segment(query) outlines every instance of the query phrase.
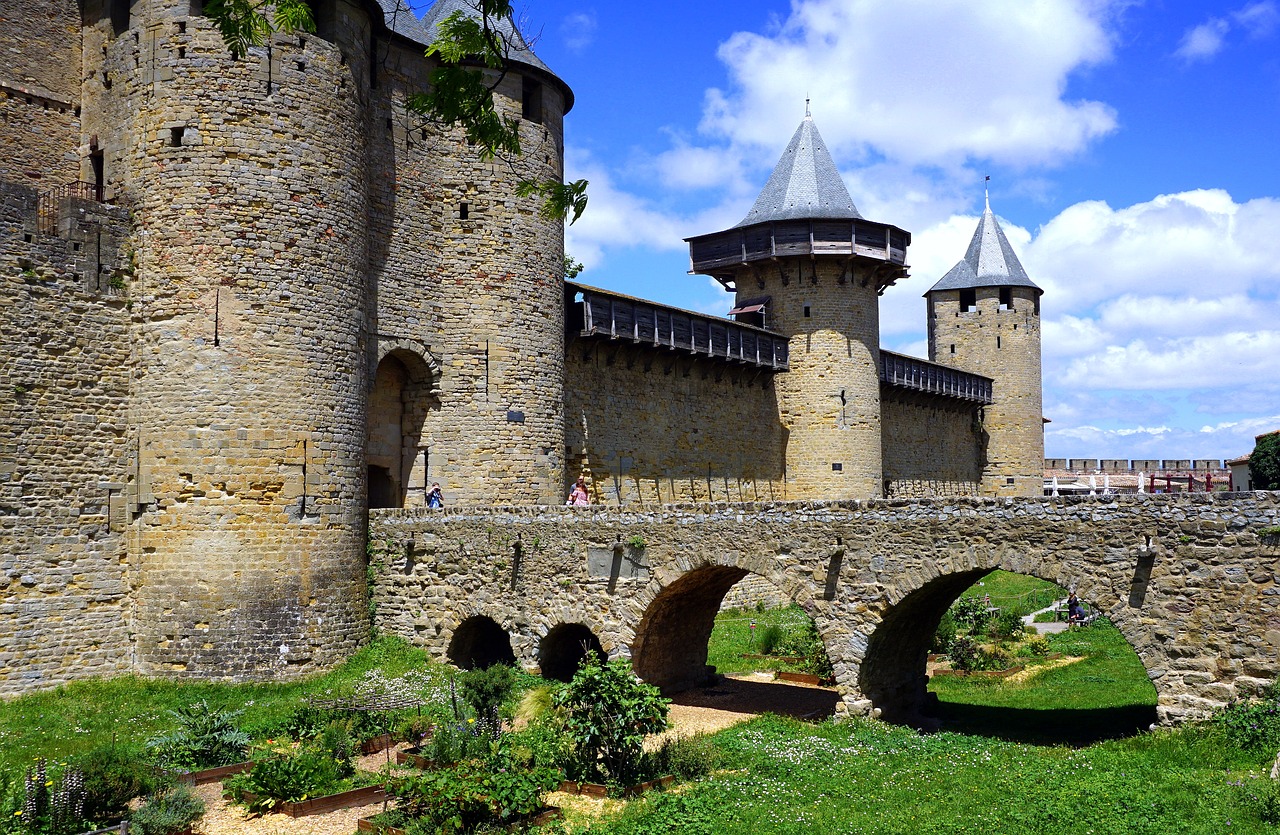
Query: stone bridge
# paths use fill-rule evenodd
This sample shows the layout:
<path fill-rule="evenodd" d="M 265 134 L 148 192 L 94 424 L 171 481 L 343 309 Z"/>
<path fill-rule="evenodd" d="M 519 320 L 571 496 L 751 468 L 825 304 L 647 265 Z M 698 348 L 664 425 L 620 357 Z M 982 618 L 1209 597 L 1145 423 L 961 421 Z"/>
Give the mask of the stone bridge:
<path fill-rule="evenodd" d="M 377 626 L 464 665 L 506 659 L 564 678 L 573 672 L 586 643 L 629 658 L 640 676 L 670 692 L 705 682 L 708 638 L 721 600 L 733 585 L 751 573 L 766 579 L 813 616 L 835 669 L 844 710 L 900 721 L 916 720 L 927 699 L 926 653 L 933 633 L 948 604 L 983 574 L 997 568 L 1041 578 L 1073 589 L 1112 619 L 1138 655 L 1156 688 L 1161 722 L 1199 717 L 1234 698 L 1256 694 L 1280 672 L 1280 537 L 1263 532 L 1280 523 L 1280 493 L 1020 499 L 875 500 L 856 502 L 665 506 L 645 511 L 535 507 L 372 511 L 370 530 Z"/>

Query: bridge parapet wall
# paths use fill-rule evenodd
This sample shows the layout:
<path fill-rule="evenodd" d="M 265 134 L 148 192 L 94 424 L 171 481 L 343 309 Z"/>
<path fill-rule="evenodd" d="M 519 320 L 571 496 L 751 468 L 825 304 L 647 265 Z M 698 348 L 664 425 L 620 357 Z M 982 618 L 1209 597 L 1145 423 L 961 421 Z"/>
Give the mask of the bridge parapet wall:
<path fill-rule="evenodd" d="M 1280 538 L 1260 534 L 1280 521 L 1280 493 L 1001 498 L 677 505 L 643 511 L 549 507 L 374 511 L 370 521 L 378 626 L 445 656 L 455 629 L 470 616 L 490 617 L 508 632 L 518 661 L 536 666 L 541 639 L 561 622 L 590 627 L 610 655 L 629 656 L 671 689 L 695 682 L 703 672 L 686 650 L 706 638 L 698 610 L 717 607 L 727 585 L 751 573 L 765 579 L 812 614 L 832 660 L 846 709 L 905 718 L 925 705 L 927 643 L 946 606 L 968 585 L 994 567 L 1035 576 L 1072 588 L 1111 618 L 1137 652 L 1157 689 L 1161 721 L 1200 717 L 1231 699 L 1256 693 L 1280 674 Z M 687 627 L 651 614 L 685 599 L 691 613 Z M 650 634 L 659 621 L 673 636 Z"/>

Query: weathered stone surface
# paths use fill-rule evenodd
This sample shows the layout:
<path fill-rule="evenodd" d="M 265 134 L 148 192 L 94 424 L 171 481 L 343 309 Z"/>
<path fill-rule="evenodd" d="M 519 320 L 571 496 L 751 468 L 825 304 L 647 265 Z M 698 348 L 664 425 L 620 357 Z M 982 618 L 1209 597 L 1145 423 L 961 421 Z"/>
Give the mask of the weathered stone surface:
<path fill-rule="evenodd" d="M 629 656 L 642 675 L 672 690 L 703 680 L 711 621 L 730 587 L 751 575 L 813 615 L 833 663 L 847 710 L 864 713 L 873 708 L 890 718 L 910 717 L 925 701 L 925 658 L 932 633 L 945 608 L 976 579 L 995 567 L 1030 574 L 1073 588 L 1111 618 L 1133 647 L 1156 685 L 1162 722 L 1202 716 L 1232 699 L 1252 695 L 1275 677 L 1275 648 L 1270 636 L 1280 622 L 1280 601 L 1266 593 L 1275 581 L 1201 584 L 1188 575 L 1174 553 L 1186 521 L 1201 540 L 1200 565 L 1258 569 L 1280 560 L 1280 547 L 1262 542 L 1254 531 L 1280 517 L 1280 493 L 1032 499 L 873 500 L 869 502 L 685 505 L 644 512 L 556 507 L 426 512 L 387 510 L 371 514 L 379 628 L 408 638 L 447 658 L 457 625 L 470 618 L 485 618 L 505 630 L 518 661 L 535 667 L 544 638 L 563 624 L 581 624 L 613 655 Z M 649 577 L 597 576 L 590 569 L 593 548 L 642 537 Z"/>

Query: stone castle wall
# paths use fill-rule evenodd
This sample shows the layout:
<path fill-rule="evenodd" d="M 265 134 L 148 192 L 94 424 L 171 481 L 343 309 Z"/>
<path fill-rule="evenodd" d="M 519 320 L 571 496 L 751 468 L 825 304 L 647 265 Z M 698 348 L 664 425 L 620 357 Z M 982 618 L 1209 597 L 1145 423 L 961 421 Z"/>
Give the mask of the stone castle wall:
<path fill-rule="evenodd" d="M 885 495 L 896 497 L 966 496 L 978 494 L 983 471 L 984 441 L 976 425 L 976 409 L 948 403 L 932 398 L 916 398 L 888 390 L 881 393 Z"/>
<path fill-rule="evenodd" d="M 561 224 L 540 219 L 538 198 L 515 195 L 520 180 L 558 180 L 562 177 L 564 93 L 556 80 L 530 69 L 508 73 L 495 90 L 499 112 L 520 121 L 521 159 L 480 161 L 458 129 L 442 130 L 404 112 L 406 96 L 426 88 L 428 66 L 419 49 L 396 44 L 379 61 L 381 81 L 372 96 L 370 125 L 371 287 L 374 337 L 382 344 L 418 343 L 419 361 L 435 364 L 426 387 L 432 391 L 414 398 L 427 406 L 405 422 L 400 471 L 392 473 L 406 504 L 423 504 L 423 485 L 439 481 L 449 503 L 474 505 L 494 502 L 545 503 L 558 501 L 564 483 L 563 236 Z M 540 87 L 541 111 L 523 116 L 524 84 Z"/>
<path fill-rule="evenodd" d="M 776 267 L 744 273 L 738 277 L 738 302 L 756 296 L 771 295 L 768 327 L 789 337 L 790 371 L 775 378 L 779 416 L 786 430 L 785 457 L 791 498 L 863 498 L 879 496 L 883 491 L 879 370 L 879 300 L 874 281 L 861 271 L 871 269 L 806 258 L 785 260 Z"/>
<path fill-rule="evenodd" d="M 759 370 L 639 347 L 577 338 L 565 348 L 567 370 L 565 404 L 566 452 L 571 478 L 586 471 L 593 503 L 629 506 L 691 501 L 782 500 L 787 494 L 783 465 L 785 446 L 770 375 Z"/>
<path fill-rule="evenodd" d="M 1040 318 L 1038 292 L 1031 287 L 1011 287 L 1012 308 L 1001 307 L 998 287 L 977 287 L 975 309 L 962 311 L 958 290 L 930 293 L 929 308 L 930 361 L 993 378 L 993 404 L 983 408 L 983 430 L 986 436 L 986 453 L 982 481 L 983 494 L 1033 496 L 1041 494 L 1043 487 L 1043 422 Z"/>
<path fill-rule="evenodd" d="M 518 508 L 374 511 L 370 519 L 379 628 L 417 643 L 444 659 L 459 626 L 474 616 L 489 618 L 509 634 L 512 649 L 521 664 L 537 666 L 544 637 L 561 624 L 584 624 L 611 655 L 629 656 L 656 680 L 681 687 L 703 679 L 710 622 L 729 588 L 751 574 L 764 579 L 813 615 L 832 661 L 847 710 L 904 717 L 925 703 L 927 648 L 943 611 L 964 589 L 995 567 L 1072 587 L 1113 621 L 1137 653 L 1157 690 L 1160 719 L 1169 722 L 1204 716 L 1232 699 L 1258 694 L 1277 677 L 1280 640 L 1280 543 L 1259 531 L 1280 521 L 1280 493 L 1223 495 L 885 500 L 864 502 L 695 505 L 653 509 Z"/>
<path fill-rule="evenodd" d="M 130 375 L 129 315 L 126 297 L 109 282 L 113 271 L 99 272 L 99 258 L 109 264 L 120 260 L 123 223 L 120 213 L 100 208 L 63 214 L 68 238 L 40 233 L 35 222 L 38 197 L 33 188 L 0 182 L 0 298 L 6 301 L 0 336 L 0 592 L 0 695 L 9 695 L 89 676 L 119 673 L 130 669 L 131 575 L 126 555 L 123 490 L 131 463 L 127 412 Z"/>

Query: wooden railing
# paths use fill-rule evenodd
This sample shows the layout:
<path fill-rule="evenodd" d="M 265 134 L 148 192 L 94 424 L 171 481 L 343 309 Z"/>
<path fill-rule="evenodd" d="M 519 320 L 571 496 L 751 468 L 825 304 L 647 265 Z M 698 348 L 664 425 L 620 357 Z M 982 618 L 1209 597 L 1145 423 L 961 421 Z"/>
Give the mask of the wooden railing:
<path fill-rule="evenodd" d="M 759 328 L 716 317 L 702 315 L 580 285 L 570 285 L 568 290 L 582 299 L 571 306 L 570 323 L 581 336 L 601 336 L 633 343 L 747 364 L 778 371 L 789 369 L 788 340 L 781 335 Z"/>
<path fill-rule="evenodd" d="M 961 399 L 986 405 L 993 402 L 991 379 L 924 360 L 881 350 L 880 379 L 884 384 L 914 391 Z"/>

